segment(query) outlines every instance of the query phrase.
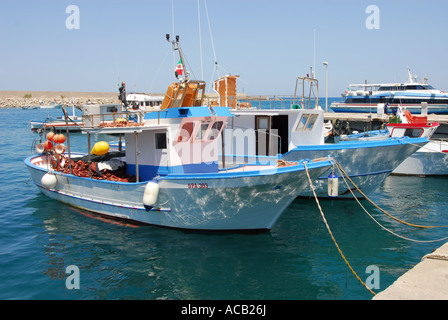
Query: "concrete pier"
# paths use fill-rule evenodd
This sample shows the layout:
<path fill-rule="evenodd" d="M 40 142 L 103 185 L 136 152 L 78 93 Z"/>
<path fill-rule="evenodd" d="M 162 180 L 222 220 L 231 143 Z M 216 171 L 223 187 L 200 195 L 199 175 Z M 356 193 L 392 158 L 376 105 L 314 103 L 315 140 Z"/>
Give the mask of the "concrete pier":
<path fill-rule="evenodd" d="M 433 252 L 424 256 L 421 262 L 396 280 L 393 284 L 383 291 L 374 296 L 373 300 L 448 300 L 448 243 Z"/>

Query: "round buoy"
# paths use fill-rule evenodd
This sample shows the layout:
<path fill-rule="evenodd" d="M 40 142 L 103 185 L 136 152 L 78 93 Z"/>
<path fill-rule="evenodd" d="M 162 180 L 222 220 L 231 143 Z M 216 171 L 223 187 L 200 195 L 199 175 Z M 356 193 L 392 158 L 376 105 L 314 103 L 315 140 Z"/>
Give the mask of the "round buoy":
<path fill-rule="evenodd" d="M 105 154 L 109 151 L 109 147 L 108 143 L 104 141 L 100 141 L 95 144 L 91 151 L 92 154 L 100 156 Z"/>
<path fill-rule="evenodd" d="M 57 179 L 55 175 L 56 174 L 49 173 L 47 173 L 42 177 L 41 182 L 44 187 L 48 189 L 54 189 L 57 183 Z"/>
<path fill-rule="evenodd" d="M 338 176 L 334 174 L 334 172 L 328 176 L 328 195 L 330 198 L 334 198 L 338 197 Z"/>
<path fill-rule="evenodd" d="M 158 183 L 154 181 L 151 181 L 147 183 L 143 196 L 143 204 L 145 208 L 147 211 L 151 210 L 156 203 L 158 198 L 159 191 L 159 187 Z"/>
<path fill-rule="evenodd" d="M 65 141 L 65 136 L 62 134 L 58 134 L 54 136 L 53 141 L 56 143 L 64 143 Z"/>
<path fill-rule="evenodd" d="M 47 133 L 47 140 L 49 141 L 53 141 L 55 135 L 54 132 L 50 131 L 51 132 Z"/>
<path fill-rule="evenodd" d="M 53 145 L 52 142 L 47 140 L 48 141 L 45 141 L 43 145 L 45 150 L 51 150 Z"/>

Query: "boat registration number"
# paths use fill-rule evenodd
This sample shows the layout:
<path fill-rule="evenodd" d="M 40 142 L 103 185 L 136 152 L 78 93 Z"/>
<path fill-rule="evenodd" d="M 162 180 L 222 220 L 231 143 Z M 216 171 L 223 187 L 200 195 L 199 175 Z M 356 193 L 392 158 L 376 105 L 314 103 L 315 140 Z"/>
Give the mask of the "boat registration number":
<path fill-rule="evenodd" d="M 201 188 L 199 189 L 208 188 L 208 184 L 206 183 L 188 183 L 188 188 L 190 189 Z"/>

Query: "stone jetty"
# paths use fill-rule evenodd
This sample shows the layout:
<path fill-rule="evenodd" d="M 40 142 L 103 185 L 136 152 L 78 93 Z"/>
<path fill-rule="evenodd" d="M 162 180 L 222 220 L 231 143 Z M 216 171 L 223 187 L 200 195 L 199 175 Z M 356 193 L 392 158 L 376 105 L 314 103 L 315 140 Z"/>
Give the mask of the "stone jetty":
<path fill-rule="evenodd" d="M 0 108 L 20 108 L 26 106 L 47 105 L 52 102 L 55 102 L 67 105 L 81 105 L 90 102 L 101 104 L 119 103 L 118 96 L 118 89 L 117 92 L 77 92 L 41 91 L 0 91 Z"/>

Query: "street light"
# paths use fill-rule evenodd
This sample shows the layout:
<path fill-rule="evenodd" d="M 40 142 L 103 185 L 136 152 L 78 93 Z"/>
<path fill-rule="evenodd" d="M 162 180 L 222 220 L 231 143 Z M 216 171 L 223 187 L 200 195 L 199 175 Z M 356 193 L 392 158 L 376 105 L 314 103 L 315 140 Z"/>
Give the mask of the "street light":
<path fill-rule="evenodd" d="M 328 112 L 328 62 L 323 62 L 323 64 L 326 68 L 326 107 L 325 111 Z"/>

